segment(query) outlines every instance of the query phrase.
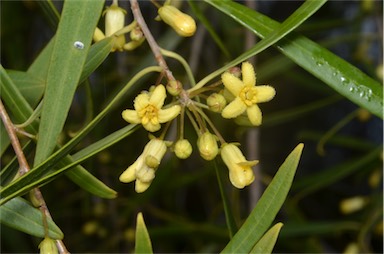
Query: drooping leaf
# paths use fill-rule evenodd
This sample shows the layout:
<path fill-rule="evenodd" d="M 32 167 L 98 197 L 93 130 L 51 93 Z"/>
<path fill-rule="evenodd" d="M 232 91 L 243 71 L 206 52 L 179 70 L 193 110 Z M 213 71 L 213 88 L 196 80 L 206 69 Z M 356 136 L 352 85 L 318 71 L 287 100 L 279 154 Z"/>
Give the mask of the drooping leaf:
<path fill-rule="evenodd" d="M 137 216 L 136 230 L 135 241 L 135 253 L 143 253 L 147 254 L 149 253 L 153 253 L 151 240 L 144 221 L 142 213 L 140 211 Z"/>
<path fill-rule="evenodd" d="M 288 156 L 284 162 L 280 167 L 278 171 L 258 202 L 242 226 L 223 250 L 222 253 L 249 253 L 255 244 L 262 236 L 270 226 L 285 200 L 292 183 L 300 158 L 304 144 L 299 144 Z"/>
<path fill-rule="evenodd" d="M 0 206 L 0 223 L 16 229 L 25 233 L 39 237 L 44 237 L 45 235 L 42 212 L 38 209 L 34 207 L 27 201 L 19 197 L 10 200 L 7 204 Z M 54 223 L 52 219 L 46 218 L 48 226 L 48 235 L 53 239 L 63 239 L 63 234 L 59 227 Z"/>

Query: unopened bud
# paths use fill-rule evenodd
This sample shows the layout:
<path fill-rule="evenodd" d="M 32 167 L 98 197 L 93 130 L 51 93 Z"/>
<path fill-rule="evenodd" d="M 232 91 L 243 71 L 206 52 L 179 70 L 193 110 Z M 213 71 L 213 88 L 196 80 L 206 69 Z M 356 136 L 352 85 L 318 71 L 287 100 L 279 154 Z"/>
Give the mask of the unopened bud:
<path fill-rule="evenodd" d="M 193 36 L 196 30 L 196 24 L 193 18 L 190 16 L 182 12 L 175 7 L 170 5 L 166 5 L 164 6 L 163 6 L 158 9 L 158 13 L 160 17 L 164 22 L 172 27 L 180 36 L 187 37 Z"/>
<path fill-rule="evenodd" d="M 211 160 L 215 158 L 219 151 L 216 136 L 207 131 L 198 138 L 197 143 L 197 144 L 201 157 L 205 159 L 206 160 Z"/>
<path fill-rule="evenodd" d="M 58 254 L 58 250 L 54 240 L 48 237 L 46 237 L 39 245 L 40 253 L 43 254 Z"/>
<path fill-rule="evenodd" d="M 116 32 L 123 28 L 125 23 L 125 10 L 121 8 L 116 5 L 113 4 L 105 10 L 105 36 L 107 37 L 111 36 Z M 113 51 L 118 50 L 122 51 L 125 43 L 125 39 L 124 35 L 119 35 L 116 39 L 114 46 L 112 50 Z"/>
<path fill-rule="evenodd" d="M 223 95 L 216 93 L 212 93 L 207 99 L 207 104 L 210 110 L 214 112 L 221 112 L 226 105 L 226 100 Z"/>
<path fill-rule="evenodd" d="M 166 88 L 169 94 L 171 94 L 173 96 L 178 96 L 182 90 L 182 85 L 180 81 L 176 80 L 172 80 L 167 83 Z"/>
<path fill-rule="evenodd" d="M 191 155 L 192 151 L 192 147 L 190 143 L 187 139 L 179 139 L 175 144 L 174 151 L 176 156 L 181 159 L 185 159 L 189 157 Z"/>
<path fill-rule="evenodd" d="M 141 40 L 144 36 L 142 30 L 141 31 L 140 27 L 136 26 L 130 33 L 130 37 L 132 39 L 130 40 L 137 41 Z"/>
<path fill-rule="evenodd" d="M 357 197 L 354 197 L 342 200 L 340 204 L 340 209 L 343 214 L 349 214 L 357 211 L 363 208 L 367 202 L 367 199 L 363 197 L 359 196 L 355 196 Z"/>

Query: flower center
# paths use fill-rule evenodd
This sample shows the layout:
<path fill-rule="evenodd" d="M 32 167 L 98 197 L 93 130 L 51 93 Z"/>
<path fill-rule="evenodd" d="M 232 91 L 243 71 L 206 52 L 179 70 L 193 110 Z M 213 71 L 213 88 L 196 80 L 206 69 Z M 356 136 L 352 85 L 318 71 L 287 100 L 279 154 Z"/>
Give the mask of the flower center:
<path fill-rule="evenodd" d="M 245 86 L 240 92 L 239 96 L 244 103 L 248 106 L 250 106 L 256 103 L 257 103 L 257 91 L 256 87 L 252 86 Z"/>
<path fill-rule="evenodd" d="M 148 123 L 150 121 L 156 121 L 157 119 L 158 112 L 158 108 L 150 104 L 149 104 L 139 112 L 139 117 L 142 118 L 142 122 Z"/>

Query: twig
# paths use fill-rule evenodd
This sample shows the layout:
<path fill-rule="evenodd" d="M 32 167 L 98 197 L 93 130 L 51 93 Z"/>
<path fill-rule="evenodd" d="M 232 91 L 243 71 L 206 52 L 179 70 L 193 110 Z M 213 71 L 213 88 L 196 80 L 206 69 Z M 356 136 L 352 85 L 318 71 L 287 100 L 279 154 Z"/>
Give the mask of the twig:
<path fill-rule="evenodd" d="M 22 175 L 29 171 L 29 167 L 28 162 L 27 162 L 23 152 L 13 124 L 9 117 L 1 100 L 0 101 L 0 116 L 3 122 L 11 142 L 13 148 L 17 157 L 17 159 L 19 163 L 19 175 Z"/>
<path fill-rule="evenodd" d="M 18 171 L 19 176 L 23 175 L 29 171 L 30 169 L 29 165 L 22 150 L 14 125 L 8 115 L 3 104 L 0 98 L 0 116 L 2 120 L 7 132 L 19 163 L 19 173 Z M 32 194 L 35 200 L 38 204 L 38 206 L 43 215 L 43 224 L 46 231 L 48 227 L 47 223 L 46 218 L 52 218 L 45 201 L 39 188 L 35 188 L 32 190 Z M 65 254 L 69 253 L 64 244 L 61 240 L 56 240 L 56 244 L 58 248 L 60 253 Z"/>
<path fill-rule="evenodd" d="M 159 65 L 163 70 L 169 82 L 170 81 L 176 80 L 175 79 L 172 73 L 169 69 L 168 66 L 165 61 L 163 56 L 160 51 L 160 47 L 159 46 L 153 37 L 143 17 L 139 6 L 137 0 L 130 0 L 132 12 L 134 17 L 141 29 Z"/>

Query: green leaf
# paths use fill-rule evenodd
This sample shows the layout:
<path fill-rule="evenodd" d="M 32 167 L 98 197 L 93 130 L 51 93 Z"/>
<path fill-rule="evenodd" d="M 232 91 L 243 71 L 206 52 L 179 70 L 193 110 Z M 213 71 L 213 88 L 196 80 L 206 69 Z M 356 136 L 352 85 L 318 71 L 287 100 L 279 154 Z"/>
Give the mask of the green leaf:
<path fill-rule="evenodd" d="M 161 68 L 157 66 L 151 66 L 153 67 L 148 67 L 142 70 L 133 77 L 126 85 L 98 115 L 83 129 L 72 139 L 42 163 L 24 175 L 0 190 L 0 197 L 1 195 L 0 205 L 6 203 L 12 198 L 23 194 L 32 188 L 44 182 L 45 183 L 49 180 L 51 180 L 58 175 L 75 166 L 82 162 L 84 158 L 70 164 L 65 167 L 50 174 L 49 177 L 41 178 L 44 176 L 64 157 L 90 132 L 93 128 L 109 111 L 112 108 L 126 95 L 128 91 L 138 80 L 146 75 L 146 74 L 154 72 L 162 72 Z M 136 125 L 128 125 L 125 130 L 129 136 L 131 128 Z M 94 151 L 101 151 L 98 143 Z"/>
<path fill-rule="evenodd" d="M 137 125 L 131 124 L 113 133 L 99 141 L 85 148 L 74 155 L 73 158 L 79 158 L 71 163 L 70 163 L 61 168 L 52 170 L 51 169 L 71 147 L 75 146 L 76 143 L 72 143 L 70 142 L 59 151 L 52 155 L 49 159 L 0 190 L 1 197 L 0 204 L 1 205 L 7 202 L 14 197 L 24 194 L 36 186 L 41 186 L 51 181 L 56 177 L 79 164 L 104 149 L 112 145 L 131 134 L 137 129 Z M 95 179 L 91 182 L 86 182 L 87 178 L 78 179 L 79 185 L 90 191 L 95 192 L 108 198 L 114 198 L 116 194 L 113 190 L 109 190 L 108 186 L 99 186 L 103 183 Z M 71 175 L 75 178 L 82 177 L 91 177 L 89 176 L 77 176 Z M 98 193 L 103 191 L 105 189 L 105 193 Z M 84 174 L 84 171 L 79 173 Z"/>
<path fill-rule="evenodd" d="M 277 48 L 284 54 L 300 66 L 324 82 L 339 93 L 348 99 L 379 117 L 383 119 L 383 92 L 380 83 L 368 76 L 360 70 L 331 52 L 305 37 L 295 33 L 291 33 L 277 43 Z M 280 24 L 270 18 L 250 9 L 245 6 L 231 1 L 215 0 L 205 0 L 210 4 L 226 14 L 262 38 L 266 38 L 280 28 Z M 306 2 L 317 2 L 315 0 Z"/>
<path fill-rule="evenodd" d="M 35 108 L 40 100 L 44 92 L 45 86 L 45 81 L 35 76 L 30 73 L 21 71 L 7 70 L 9 76 L 13 81 L 20 92 L 32 108 Z"/>
<path fill-rule="evenodd" d="M 19 197 L 13 199 L 6 204 L 0 207 L 0 223 L 16 229 L 25 233 L 39 237 L 45 237 L 45 232 L 43 224 L 43 219 L 42 212 L 38 209 L 34 207 L 27 201 Z M 48 235 L 53 239 L 63 239 L 63 234 L 59 227 L 55 224 L 51 218 L 46 218 L 48 225 Z"/>
<path fill-rule="evenodd" d="M 288 18 L 279 26 L 278 26 L 262 40 L 250 49 L 227 64 L 204 78 L 196 84 L 197 85 L 193 88 L 189 90 L 192 91 L 199 88 L 213 78 L 217 76 L 231 67 L 238 64 L 259 53 L 266 49 L 275 43 L 282 39 L 289 33 L 302 23 L 320 8 L 327 0 L 321 0 L 313 1 L 309 0 L 301 6 Z M 232 2 L 225 1 L 209 0 L 204 0 L 218 8 L 218 6 L 225 3 L 231 6 Z"/>
<path fill-rule="evenodd" d="M 44 100 L 41 116 L 41 120 L 34 164 L 37 165 L 44 161 L 54 150 L 58 137 L 61 132 L 67 116 L 76 88 L 80 80 L 81 75 L 96 25 L 100 16 L 104 1 L 100 0 L 90 0 L 86 1 L 64 1 L 63 10 L 56 34 L 47 78 Z M 76 42 L 81 46 L 76 46 Z"/>
<path fill-rule="evenodd" d="M 221 50 L 227 58 L 231 58 L 230 54 L 229 50 L 228 50 L 211 24 L 206 17 L 206 16 L 198 6 L 195 1 L 193 1 L 189 0 L 188 2 L 197 18 L 201 21 L 217 45 Z"/>
<path fill-rule="evenodd" d="M 281 228 L 283 224 L 279 222 L 280 223 L 275 224 L 272 228 L 268 230 L 266 234 L 263 235 L 263 236 L 257 243 L 253 248 L 250 253 L 261 253 L 259 254 L 271 253 L 274 247 L 280 232 Z"/>
<path fill-rule="evenodd" d="M 237 233 L 223 250 L 222 253 L 249 253 L 255 244 L 269 227 L 283 204 L 285 200 L 292 183 L 300 158 L 304 144 L 299 144 L 288 156 L 284 162 L 280 167 L 274 178 L 268 186 L 253 210 Z"/>
<path fill-rule="evenodd" d="M 110 199 L 116 198 L 117 192 L 109 187 L 101 181 L 94 176 L 84 168 L 80 164 L 72 169 L 65 171 L 66 176 L 73 182 L 75 183 L 83 189 L 101 198 L 105 198 Z M 67 165 L 73 163 L 73 158 L 68 156 L 63 159 Z"/>
<path fill-rule="evenodd" d="M 29 116 L 33 113 L 32 109 L 21 93 L 16 85 L 8 74 L 6 70 L 0 65 L 1 88 L 2 92 L 1 97 L 8 106 L 9 110 L 18 123 L 22 123 L 27 120 Z M 106 198 L 112 198 L 115 196 L 115 192 L 105 185 L 83 168 L 79 166 L 73 169 L 69 176 L 75 183 L 86 182 L 88 184 L 80 184 L 81 187 L 95 195 Z M 109 51 L 105 52 L 108 48 L 109 40 L 106 40 L 102 43 L 93 45 L 94 50 L 99 50 L 103 51 L 106 56 Z M 31 125 L 26 126 L 24 130 L 36 135 L 38 122 L 34 121 Z M 1 148 L 2 152 L 9 144 L 9 139 L 2 138 L 1 143 L 2 147 Z M 42 61 L 39 63 L 35 61 L 36 65 L 36 73 L 39 73 L 38 68 L 44 60 L 40 60 Z M 89 59 L 99 59 L 96 62 L 101 60 L 100 56 L 96 58 L 93 54 Z M 4 137 L 8 135 L 4 132 L 4 128 L 2 128 L 1 133 Z M 42 51 L 45 52 L 49 52 L 49 49 Z M 65 159 L 71 161 L 70 157 Z M 47 59 L 45 57 L 37 59 Z M 45 73 L 40 73 L 43 77 Z"/>
<path fill-rule="evenodd" d="M 145 224 L 142 213 L 140 211 L 137 216 L 136 232 L 135 241 L 135 253 L 153 253 L 150 237 Z"/>

